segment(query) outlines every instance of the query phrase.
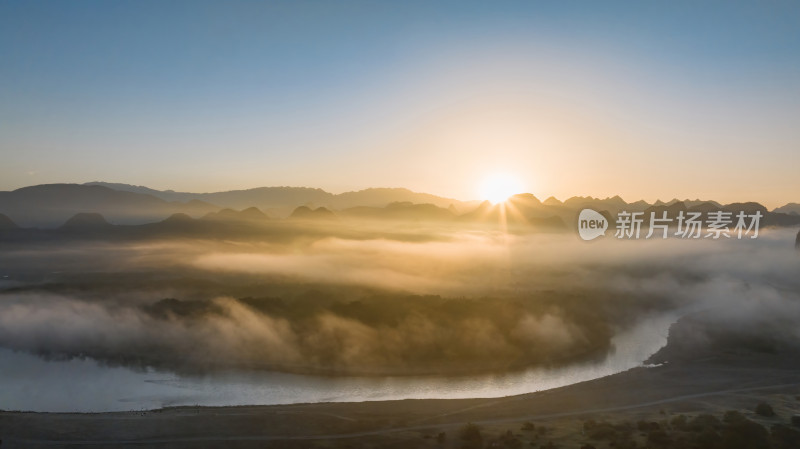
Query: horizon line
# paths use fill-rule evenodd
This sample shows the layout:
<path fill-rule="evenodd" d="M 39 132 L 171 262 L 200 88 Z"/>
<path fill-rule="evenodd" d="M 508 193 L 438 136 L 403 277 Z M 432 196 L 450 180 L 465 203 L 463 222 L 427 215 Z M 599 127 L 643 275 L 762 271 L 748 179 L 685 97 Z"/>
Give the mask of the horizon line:
<path fill-rule="evenodd" d="M 119 182 L 101 181 L 89 181 L 84 183 L 74 182 L 52 182 L 27 185 L 13 189 L 0 192 L 10 192 L 26 188 L 50 185 L 77 185 L 82 186 L 102 184 L 116 184 L 152 190 L 160 192 L 167 192 L 199 195 L 232 192 L 240 192 L 265 188 L 292 188 L 318 190 L 336 196 L 349 193 L 356 193 L 368 190 L 405 190 L 415 194 L 431 195 L 446 200 L 453 200 L 462 203 L 470 203 L 475 202 L 479 203 L 488 202 L 495 204 L 487 199 L 479 199 L 475 198 L 466 200 L 423 191 L 414 190 L 407 187 L 367 187 L 357 190 L 347 190 L 337 193 L 318 187 L 283 185 L 263 185 L 253 187 L 201 192 L 193 191 L 155 188 L 142 184 L 132 184 Z M 544 198 L 531 192 L 520 192 L 511 196 L 531 195 L 542 203 L 552 198 L 561 203 L 577 198 L 602 201 L 617 198 L 629 205 L 642 201 L 650 205 L 654 205 L 658 202 L 667 203 L 678 201 L 683 202 L 690 201 L 713 202 L 723 205 L 739 203 L 758 203 L 771 211 L 781 207 L 800 203 L 791 201 L 771 208 L 761 201 L 743 201 L 723 202 L 713 199 L 702 199 L 701 195 L 694 199 L 689 198 L 683 199 L 674 197 L 666 201 L 658 198 L 654 201 L 649 201 L 643 198 L 633 201 L 626 200 L 619 194 L 602 198 L 598 196 L 588 195 L 572 195 L 563 200 L 554 195 L 550 195 Z M 110 187 L 106 188 L 117 190 Z"/>

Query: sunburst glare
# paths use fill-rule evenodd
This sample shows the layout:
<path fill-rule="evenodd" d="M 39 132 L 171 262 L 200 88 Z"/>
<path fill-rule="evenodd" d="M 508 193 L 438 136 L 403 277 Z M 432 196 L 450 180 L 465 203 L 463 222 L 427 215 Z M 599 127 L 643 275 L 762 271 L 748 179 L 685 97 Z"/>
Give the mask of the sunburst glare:
<path fill-rule="evenodd" d="M 523 192 L 523 185 L 519 178 L 512 174 L 506 173 L 495 173 L 485 178 L 480 187 L 480 194 L 482 198 L 489 201 L 494 204 L 505 202 L 510 196 Z"/>

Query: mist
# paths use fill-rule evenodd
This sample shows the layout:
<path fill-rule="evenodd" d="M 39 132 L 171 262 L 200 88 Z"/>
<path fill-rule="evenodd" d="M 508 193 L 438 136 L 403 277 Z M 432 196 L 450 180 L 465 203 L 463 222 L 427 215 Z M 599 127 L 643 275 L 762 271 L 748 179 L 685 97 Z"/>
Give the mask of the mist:
<path fill-rule="evenodd" d="M 796 346 L 800 311 L 800 257 L 793 248 L 794 234 L 791 230 L 766 230 L 755 240 L 657 240 L 619 241 L 609 238 L 587 243 L 568 233 L 506 233 L 480 227 L 416 225 L 390 233 L 325 231 L 329 225 L 317 223 L 313 232 L 277 241 L 202 239 L 176 239 L 121 243 L 74 241 L 50 245 L 9 248 L 0 255 L 0 346 L 53 359 L 90 358 L 106 364 L 142 369 L 152 367 L 176 372 L 203 373 L 230 370 L 265 370 L 333 374 L 461 374 L 519 369 L 531 366 L 559 366 L 603 358 L 613 351 L 613 336 L 654 315 L 676 312 L 697 317 L 692 340 L 700 344 L 744 343 L 750 329 L 774 346 Z M 411 233 L 420 237 L 413 242 L 403 237 Z"/>

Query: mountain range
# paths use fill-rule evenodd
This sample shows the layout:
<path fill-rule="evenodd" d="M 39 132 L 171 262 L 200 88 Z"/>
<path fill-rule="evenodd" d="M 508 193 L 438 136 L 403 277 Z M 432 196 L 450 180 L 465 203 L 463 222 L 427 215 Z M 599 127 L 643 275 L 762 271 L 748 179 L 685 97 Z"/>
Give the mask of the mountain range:
<path fill-rule="evenodd" d="M 239 209 L 250 207 L 256 207 L 274 216 L 288 216 L 297 206 L 302 205 L 315 208 L 322 207 L 333 210 L 339 210 L 358 206 L 381 207 L 394 202 L 409 202 L 417 204 L 431 204 L 445 208 L 452 205 L 457 208 L 466 210 L 478 202 L 466 202 L 425 193 L 419 193 L 403 188 L 372 188 L 338 194 L 333 194 L 318 188 L 298 187 L 261 187 L 249 189 L 207 193 L 176 192 L 171 190 L 161 191 L 146 187 L 115 183 L 91 182 L 83 185 L 106 187 L 115 190 L 149 195 L 166 201 L 179 202 L 200 201 L 226 208 Z"/>
<path fill-rule="evenodd" d="M 104 224 L 135 225 L 173 220 L 183 217 L 187 220 L 203 218 L 203 222 L 263 221 L 271 218 L 297 220 L 340 219 L 498 222 L 502 217 L 508 223 L 548 228 L 563 228 L 574 220 L 578 211 L 584 208 L 591 208 L 614 217 L 619 211 L 667 213 L 672 218 L 682 211 L 700 212 L 705 216 L 711 211 L 719 210 L 736 212 L 743 210 L 752 213 L 759 210 L 764 216 L 763 225 L 793 226 L 800 223 L 800 215 L 794 212 L 794 202 L 771 212 L 758 203 L 735 203 L 724 205 L 714 201 L 690 200 L 648 203 L 644 201 L 629 203 L 617 196 L 607 198 L 573 197 L 562 202 L 552 197 L 542 202 L 531 194 L 517 194 L 508 199 L 506 206 L 476 201 L 463 201 L 397 188 L 375 188 L 339 194 L 333 194 L 320 189 L 301 187 L 268 187 L 213 193 L 195 193 L 153 190 L 147 187 L 95 182 L 84 184 L 54 184 L 31 186 L 0 194 L 0 230 L 16 227 L 29 228 L 87 227 L 90 221 L 95 230 Z"/>
<path fill-rule="evenodd" d="M 0 212 L 12 219 L 18 225 L 24 227 L 53 227 L 58 226 L 77 213 L 100 213 L 113 223 L 140 224 L 160 220 L 176 212 L 197 216 L 217 211 L 220 207 L 198 200 L 190 200 L 185 202 L 169 201 L 150 195 L 125 191 L 116 190 L 101 186 L 93 186 L 73 184 L 51 184 L 26 187 L 8 192 L 0 192 Z"/>

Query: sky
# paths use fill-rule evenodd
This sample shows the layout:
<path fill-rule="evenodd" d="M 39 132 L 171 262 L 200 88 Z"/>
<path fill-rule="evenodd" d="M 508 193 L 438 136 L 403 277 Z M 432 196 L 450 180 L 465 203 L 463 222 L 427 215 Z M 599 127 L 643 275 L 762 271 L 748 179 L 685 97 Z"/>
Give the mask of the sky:
<path fill-rule="evenodd" d="M 335 193 L 371 187 L 402 187 L 465 200 L 478 198 L 484 179 L 509 178 L 536 197 L 621 196 L 628 201 L 682 198 L 761 202 L 770 207 L 800 201 L 800 2 L 648 2 L 542 1 L 538 2 L 326 1 L 259 2 L 241 1 L 0 1 L 0 191 L 43 183 L 105 181 L 198 192 L 281 185 L 318 187 Z"/>

